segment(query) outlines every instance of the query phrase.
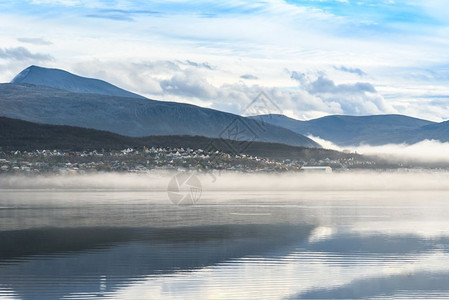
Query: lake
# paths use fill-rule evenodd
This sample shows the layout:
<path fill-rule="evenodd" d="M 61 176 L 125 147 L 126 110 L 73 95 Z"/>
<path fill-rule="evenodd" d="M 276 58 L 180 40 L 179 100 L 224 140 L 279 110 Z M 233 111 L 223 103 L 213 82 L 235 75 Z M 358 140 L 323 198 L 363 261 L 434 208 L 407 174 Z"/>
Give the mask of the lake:
<path fill-rule="evenodd" d="M 165 191 L 105 190 L 79 189 L 73 190 L 1 189 L 0 194 L 0 299 L 240 299 L 411 298 L 449 298 L 449 191 L 327 190 L 285 191 L 205 191 L 196 205 L 178 206 L 171 203 Z"/>

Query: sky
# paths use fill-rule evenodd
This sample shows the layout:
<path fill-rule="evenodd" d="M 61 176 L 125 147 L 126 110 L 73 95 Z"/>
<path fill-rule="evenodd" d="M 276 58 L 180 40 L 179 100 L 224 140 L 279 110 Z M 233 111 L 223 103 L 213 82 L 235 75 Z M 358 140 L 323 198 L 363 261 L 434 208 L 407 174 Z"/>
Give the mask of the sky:
<path fill-rule="evenodd" d="M 38 0 L 8 1 L 0 0 L 0 82 L 8 82 L 23 69 L 31 65 L 64 69 L 82 76 L 99 78 L 129 90 L 157 100 L 184 102 L 234 113 L 242 114 L 249 103 L 263 90 L 284 115 L 303 120 L 334 114 L 360 115 L 397 113 L 437 121 L 449 120 L 449 7 L 444 0 L 333 0 L 193 1 L 171 0 L 166 1 L 122 0 Z"/>

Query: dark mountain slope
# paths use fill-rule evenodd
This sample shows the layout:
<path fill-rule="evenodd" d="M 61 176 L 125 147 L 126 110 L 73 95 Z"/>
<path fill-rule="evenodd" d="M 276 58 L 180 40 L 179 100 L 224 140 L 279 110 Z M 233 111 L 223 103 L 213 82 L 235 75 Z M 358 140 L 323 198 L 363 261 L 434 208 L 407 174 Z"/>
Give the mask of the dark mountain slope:
<path fill-rule="evenodd" d="M 0 117 L 0 148 L 5 151 L 12 150 L 25 150 L 30 151 L 38 149 L 60 149 L 77 151 L 88 150 L 119 150 L 127 148 L 154 147 L 180 147 L 196 149 L 207 149 L 211 142 L 217 149 L 231 154 L 235 154 L 228 146 L 233 141 L 218 139 L 214 139 L 198 136 L 155 136 L 136 138 L 123 136 L 109 132 L 69 126 L 65 126 L 38 124 L 20 120 Z M 307 160 L 311 158 L 320 159 L 328 158 L 333 159 L 350 156 L 336 151 L 313 148 L 295 147 L 282 144 L 252 142 L 241 153 L 275 159 L 302 159 Z"/>
<path fill-rule="evenodd" d="M 108 131 L 123 135 L 136 137 L 154 135 L 197 135 L 215 138 L 221 138 L 236 140 L 251 140 L 266 142 L 282 143 L 294 146 L 319 147 L 316 143 L 306 137 L 286 129 L 269 124 L 262 124 L 254 120 L 231 114 L 187 104 L 171 102 L 156 101 L 143 98 L 128 98 L 95 94 L 74 93 L 42 86 L 26 84 L 0 84 L 0 115 L 11 118 L 46 124 L 75 126 Z"/>

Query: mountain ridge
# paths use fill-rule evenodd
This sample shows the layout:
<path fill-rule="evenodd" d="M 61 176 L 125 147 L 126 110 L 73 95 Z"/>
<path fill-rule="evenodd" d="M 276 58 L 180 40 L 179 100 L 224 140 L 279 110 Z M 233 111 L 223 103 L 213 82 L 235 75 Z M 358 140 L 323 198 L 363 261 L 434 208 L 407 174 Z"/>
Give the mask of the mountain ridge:
<path fill-rule="evenodd" d="M 90 78 L 79 76 L 71 73 L 64 70 L 52 68 L 46 68 L 34 65 L 32 65 L 23 70 L 17 75 L 13 79 L 10 83 L 20 84 L 21 83 L 25 83 L 55 88 L 78 93 L 88 93 L 135 98 L 146 98 L 142 96 L 125 90 L 100 79 Z"/>
<path fill-rule="evenodd" d="M 330 141 L 340 146 L 355 146 L 363 144 L 375 145 L 409 143 L 415 143 L 422 140 L 435 138 L 444 141 L 449 141 L 449 132 L 437 134 L 435 128 L 439 128 L 438 123 L 422 119 L 396 114 L 386 114 L 384 115 L 352 116 L 342 115 L 332 115 L 306 121 L 298 120 L 281 115 L 266 115 L 254 116 L 251 118 L 264 122 L 289 129 L 297 133 L 305 135 L 310 135 Z"/>
<path fill-rule="evenodd" d="M 45 124 L 75 126 L 110 131 L 118 134 L 135 137 L 154 135 L 197 135 L 215 138 L 223 138 L 233 140 L 253 140 L 263 142 L 281 143 L 294 146 L 319 147 L 321 146 L 308 138 L 287 129 L 268 124 L 260 124 L 254 120 L 236 115 L 215 110 L 182 103 L 158 101 L 145 98 L 130 98 L 96 94 L 81 94 L 53 88 L 29 84 L 14 84 L 0 84 L 0 115 L 10 118 Z M 246 129 L 246 134 L 236 138 L 228 135 L 234 130 L 231 126 Z"/>
<path fill-rule="evenodd" d="M 7 117 L 45 124 L 76 126 L 108 131 L 122 135 L 134 137 L 154 135 L 195 135 L 213 138 L 222 138 L 239 141 L 255 141 L 286 144 L 294 146 L 319 147 L 319 145 L 305 136 L 313 136 L 330 141 L 340 146 L 374 145 L 414 143 L 427 139 L 436 139 L 444 142 L 449 140 L 449 122 L 437 123 L 422 119 L 396 114 L 358 116 L 340 115 L 332 115 L 305 121 L 298 120 L 277 114 L 246 117 L 184 103 L 152 100 L 127 91 L 101 80 L 83 77 L 58 69 L 52 69 L 35 66 L 30 66 L 18 74 L 10 84 L 0 84 L 0 115 Z"/>
<path fill-rule="evenodd" d="M 150 147 L 206 149 L 212 143 L 217 150 L 232 154 L 245 154 L 276 159 L 307 159 L 314 158 L 321 159 L 328 158 L 332 159 L 349 155 L 340 152 L 319 148 L 298 147 L 282 144 L 258 142 L 253 142 L 240 153 L 234 153 L 227 145 L 233 141 L 221 139 L 216 139 L 200 136 L 185 136 L 181 135 L 163 136 L 131 137 L 119 135 L 111 132 L 71 126 L 61 125 L 39 124 L 12 118 L 0 117 L 0 150 L 9 151 L 22 150 L 26 151 L 43 150 L 68 150 L 72 151 L 111 150 L 120 150 L 128 148 L 135 148 Z"/>

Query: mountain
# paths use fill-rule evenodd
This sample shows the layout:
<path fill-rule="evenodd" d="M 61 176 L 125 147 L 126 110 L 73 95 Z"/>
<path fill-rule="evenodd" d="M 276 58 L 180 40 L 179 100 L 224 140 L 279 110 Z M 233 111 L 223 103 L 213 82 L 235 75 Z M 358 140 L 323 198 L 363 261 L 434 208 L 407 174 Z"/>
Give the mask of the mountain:
<path fill-rule="evenodd" d="M 363 144 L 378 145 L 393 143 L 415 143 L 421 140 L 432 138 L 447 141 L 449 140 L 449 131 L 445 131 L 437 126 L 438 124 L 430 121 L 414 118 L 402 115 L 386 115 L 356 116 L 334 115 L 306 121 L 302 121 L 289 118 L 283 115 L 263 115 L 252 117 L 252 118 L 266 123 L 286 128 L 300 134 L 311 135 L 330 141 L 340 146 L 347 146 Z"/>
<path fill-rule="evenodd" d="M 124 97 L 141 98 L 145 98 L 141 96 L 122 89 L 104 81 L 96 79 L 81 77 L 60 69 L 52 69 L 35 66 L 33 65 L 23 70 L 13 79 L 11 83 L 19 84 L 24 83 L 50 87 L 78 93 L 89 93 Z"/>
<path fill-rule="evenodd" d="M 107 131 L 127 136 L 138 137 L 153 135 L 194 135 L 231 140 L 279 143 L 295 146 L 312 147 L 320 147 L 317 143 L 304 136 L 283 128 L 268 124 L 264 124 L 254 120 L 236 115 L 219 111 L 181 103 L 158 101 L 134 97 L 121 97 L 110 95 L 87 93 L 76 93 L 40 85 L 11 83 L 9 84 L 0 84 L 0 116 L 46 124 L 75 126 Z M 238 152 L 246 145 L 231 145 Z M 81 85 L 78 89 L 84 89 Z"/>
<path fill-rule="evenodd" d="M 439 140 L 445 142 L 449 142 L 448 136 L 449 134 L 449 121 L 439 123 L 435 123 L 421 127 L 417 132 L 415 137 L 419 140 L 421 140 L 425 137 L 432 139 Z"/>
<path fill-rule="evenodd" d="M 39 124 L 10 118 L 0 117 L 0 150 L 24 150 L 29 151 L 47 149 L 63 149 L 75 151 L 90 150 L 119 150 L 127 148 L 158 147 L 205 149 L 212 143 L 216 149 L 232 154 L 228 146 L 233 141 L 218 139 L 214 139 L 198 136 L 163 136 L 131 137 L 123 136 L 109 132 L 77 127 L 56 125 Z M 334 159 L 354 157 L 362 159 L 359 155 L 352 154 L 350 155 L 335 151 L 325 149 L 297 147 L 281 144 L 254 142 L 244 149 L 241 153 L 273 159 L 299 159 L 308 160 L 313 159 L 318 160 L 327 158 Z"/>

